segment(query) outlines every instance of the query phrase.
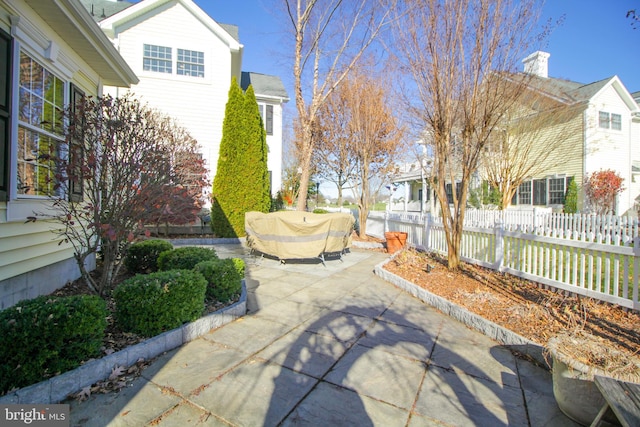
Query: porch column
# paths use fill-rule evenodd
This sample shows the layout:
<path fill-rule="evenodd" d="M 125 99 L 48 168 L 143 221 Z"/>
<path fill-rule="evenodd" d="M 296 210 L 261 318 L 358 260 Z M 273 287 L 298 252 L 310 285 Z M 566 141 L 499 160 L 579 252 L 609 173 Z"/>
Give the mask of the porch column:
<path fill-rule="evenodd" d="M 405 181 L 404 184 L 404 212 L 406 213 L 408 210 L 408 205 L 410 189 L 410 183 L 407 181 Z"/>

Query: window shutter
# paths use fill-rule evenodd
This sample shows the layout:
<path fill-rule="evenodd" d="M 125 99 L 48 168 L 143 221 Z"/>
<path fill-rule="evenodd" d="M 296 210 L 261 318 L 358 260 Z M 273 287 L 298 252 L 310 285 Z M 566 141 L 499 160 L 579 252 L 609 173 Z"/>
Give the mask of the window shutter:
<path fill-rule="evenodd" d="M 533 205 L 546 205 L 546 189 L 547 191 L 546 184 L 548 180 L 544 179 L 533 180 Z"/>
<path fill-rule="evenodd" d="M 83 200 L 83 188 L 82 165 L 84 158 L 84 140 L 73 138 L 70 142 L 68 163 L 72 172 L 69 178 L 69 201 L 74 202 L 79 202 Z M 84 92 L 71 83 L 70 105 L 71 113 L 71 121 L 78 120 L 77 110 L 84 97 Z M 71 126 L 82 126 L 82 123 L 70 123 Z"/>
<path fill-rule="evenodd" d="M 11 93 L 11 76 L 12 54 L 12 41 L 10 35 L 0 29 L 0 130 L 0 201 L 4 201 L 8 200 L 9 166 L 10 125 Z"/>
<path fill-rule="evenodd" d="M 267 135 L 273 135 L 273 105 L 266 105 L 266 122 L 265 120 L 266 131 Z"/>

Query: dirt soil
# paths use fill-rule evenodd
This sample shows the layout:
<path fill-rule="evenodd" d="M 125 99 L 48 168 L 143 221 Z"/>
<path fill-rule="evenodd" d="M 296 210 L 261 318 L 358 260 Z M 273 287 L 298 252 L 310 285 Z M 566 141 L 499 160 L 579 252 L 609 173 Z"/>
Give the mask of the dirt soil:
<path fill-rule="evenodd" d="M 445 259 L 411 249 L 405 249 L 392 261 L 386 264 L 385 269 L 423 288 L 541 345 L 545 346 L 550 338 L 559 334 L 572 336 L 589 337 L 591 344 L 587 346 L 582 340 L 581 347 L 566 350 L 586 365 L 608 368 L 612 362 L 603 356 L 602 348 L 612 349 L 617 354 L 623 354 L 622 363 L 630 366 L 614 368 L 640 373 L 640 313 L 585 297 L 574 296 L 548 289 L 542 285 L 482 267 L 463 263 L 459 270 L 453 272 L 447 268 Z"/>

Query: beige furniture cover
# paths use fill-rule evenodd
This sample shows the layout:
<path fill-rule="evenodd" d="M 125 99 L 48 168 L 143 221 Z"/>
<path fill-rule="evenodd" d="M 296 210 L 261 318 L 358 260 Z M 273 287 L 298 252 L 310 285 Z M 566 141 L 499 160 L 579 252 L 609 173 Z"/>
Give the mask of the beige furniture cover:
<path fill-rule="evenodd" d="M 331 253 L 342 253 L 351 245 L 351 234 L 355 220 L 351 214 L 341 213 L 316 214 L 301 211 L 281 211 L 266 214 L 258 212 L 248 212 L 245 216 L 246 243 L 250 249 L 281 259 L 305 259 L 318 257 L 324 260 L 324 254 Z"/>

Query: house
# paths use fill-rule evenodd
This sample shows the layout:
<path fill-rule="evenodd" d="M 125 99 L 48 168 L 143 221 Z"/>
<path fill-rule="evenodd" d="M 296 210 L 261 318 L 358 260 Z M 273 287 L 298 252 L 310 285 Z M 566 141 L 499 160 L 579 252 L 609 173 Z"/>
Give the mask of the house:
<path fill-rule="evenodd" d="M 571 180 L 575 180 L 579 189 L 578 209 L 584 212 L 590 209 L 582 190 L 584 181 L 589 175 L 602 169 L 612 169 L 624 178 L 624 190 L 617 199 L 616 213 L 620 215 L 636 215 L 637 205 L 640 201 L 640 92 L 630 93 L 617 76 L 586 84 L 548 76 L 548 60 L 550 55 L 545 52 L 535 52 L 523 60 L 524 66 L 523 72 L 528 74 L 528 90 L 537 96 L 547 98 L 559 105 L 571 106 L 577 113 L 562 126 L 570 130 L 568 137 L 562 139 L 556 155 L 561 156 L 563 161 L 549 164 L 542 173 L 529 177 L 520 185 L 510 208 L 517 209 L 527 209 L 538 206 L 546 206 L 558 211 L 562 210 L 567 189 Z M 393 178 L 396 184 L 403 183 L 406 188 L 405 192 L 413 198 L 421 196 L 416 190 L 424 187 L 425 183 L 405 173 Z M 483 174 L 479 169 L 480 180 Z"/>
<path fill-rule="evenodd" d="M 210 17 L 191 0 L 143 0 L 136 3 L 112 0 L 81 0 L 85 6 L 139 78 L 139 83 L 129 89 L 139 98 L 177 120 L 199 143 L 212 180 L 216 172 L 225 108 L 232 76 L 245 89 L 252 83 L 262 114 L 267 133 L 268 159 L 273 194 L 280 190 L 282 179 L 282 109 L 289 98 L 279 77 L 241 71 L 244 46 L 240 43 L 237 26 L 220 24 Z M 104 89 L 114 96 L 121 95 L 123 88 L 111 87 Z"/>
<path fill-rule="evenodd" d="M 0 0 L 0 310 L 8 307 L 23 299 L 49 293 L 80 276 L 71 245 L 59 241 L 50 230 L 56 225 L 45 220 L 25 222 L 36 213 L 51 211 L 52 207 L 41 186 L 51 169 L 37 155 L 51 140 L 62 139 L 63 122 L 60 114 L 75 94 L 101 96 L 104 86 L 127 87 L 138 82 L 136 75 L 78 0 Z"/>

